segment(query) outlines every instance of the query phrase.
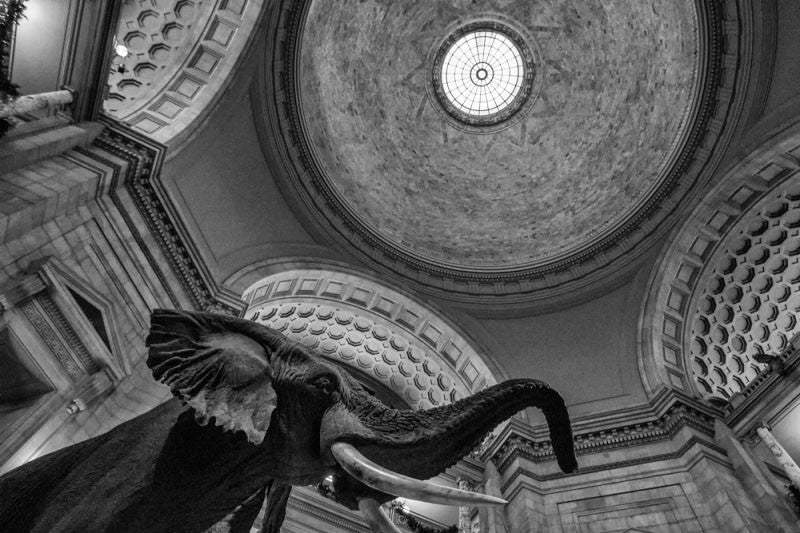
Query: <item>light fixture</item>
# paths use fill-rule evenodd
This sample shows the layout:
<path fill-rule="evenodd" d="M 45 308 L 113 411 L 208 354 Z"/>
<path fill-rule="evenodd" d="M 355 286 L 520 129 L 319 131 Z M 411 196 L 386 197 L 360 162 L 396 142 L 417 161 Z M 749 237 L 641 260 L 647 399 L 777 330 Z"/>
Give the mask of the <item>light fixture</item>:
<path fill-rule="evenodd" d="M 111 68 L 121 75 L 127 72 L 124 61 L 129 55 L 129 49 L 115 37 L 113 39 L 113 43 L 114 55 L 111 60 Z"/>
<path fill-rule="evenodd" d="M 124 44 L 116 44 L 114 48 L 115 50 L 116 55 L 121 58 L 125 58 L 127 57 L 129 52 L 127 48 Z"/>

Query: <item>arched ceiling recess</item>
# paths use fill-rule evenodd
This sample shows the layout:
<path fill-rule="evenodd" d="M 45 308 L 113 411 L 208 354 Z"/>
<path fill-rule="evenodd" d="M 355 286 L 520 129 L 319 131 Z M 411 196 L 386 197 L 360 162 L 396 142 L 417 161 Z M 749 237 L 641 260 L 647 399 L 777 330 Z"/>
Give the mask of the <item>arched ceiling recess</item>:
<path fill-rule="evenodd" d="M 283 146 L 264 146 L 284 167 L 293 193 L 320 228 L 373 267 L 398 273 L 428 292 L 469 303 L 525 304 L 574 292 L 633 262 L 641 251 L 666 230 L 663 223 L 696 184 L 707 179 L 731 133 L 730 111 L 739 67 L 739 13 L 735 3 L 659 0 L 622 6 L 597 0 L 576 2 L 515 2 L 501 6 L 493 0 L 482 0 L 464 8 L 445 2 L 398 3 L 342 1 L 333 8 L 309 1 L 285 0 L 275 12 L 276 39 L 265 58 L 261 116 L 262 140 L 283 138 Z M 508 26 L 526 39 L 534 60 L 530 108 L 508 128 L 466 132 L 443 117 L 432 93 L 432 65 L 441 46 L 455 30 L 475 22 Z"/>
<path fill-rule="evenodd" d="M 248 304 L 245 316 L 275 329 L 313 349 L 317 352 L 366 376 L 402 399 L 414 410 L 449 403 L 497 382 L 482 357 L 465 338 L 429 309 L 401 294 L 373 281 L 334 271 L 313 269 L 297 269 L 267 276 L 249 287 L 242 296 Z"/>
<path fill-rule="evenodd" d="M 118 44 L 125 47 L 127 55 L 114 57 L 108 80 L 109 90 L 104 105 L 105 112 L 160 142 L 170 144 L 174 155 L 177 142 L 187 136 L 205 116 L 229 82 L 231 75 L 254 35 L 264 11 L 265 0 L 144 0 L 123 2 L 115 35 Z"/>
<path fill-rule="evenodd" d="M 727 173 L 725 178 L 711 191 L 662 253 L 662 259 L 650 282 L 650 290 L 643 308 L 640 329 L 642 352 L 641 367 L 645 382 L 652 392 L 665 385 L 705 398 L 725 401 L 751 383 L 765 367 L 752 359 L 756 353 L 779 354 L 800 329 L 797 319 L 800 307 L 800 128 L 795 125 L 771 140 Z"/>

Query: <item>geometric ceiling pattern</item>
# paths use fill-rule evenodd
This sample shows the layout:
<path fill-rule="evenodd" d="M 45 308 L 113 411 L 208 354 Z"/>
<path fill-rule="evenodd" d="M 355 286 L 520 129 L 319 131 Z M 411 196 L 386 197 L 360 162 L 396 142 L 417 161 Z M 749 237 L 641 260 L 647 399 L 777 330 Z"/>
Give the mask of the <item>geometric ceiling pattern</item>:
<path fill-rule="evenodd" d="M 800 310 L 800 183 L 794 183 L 768 196 L 757 205 L 718 246 L 717 251 L 709 260 L 710 270 L 693 301 L 694 315 L 691 325 L 690 354 L 693 372 L 702 392 L 710 396 L 727 399 L 736 392 L 741 392 L 765 365 L 755 362 L 751 357 L 758 353 L 777 354 L 787 347 L 791 338 L 800 331 L 797 315 Z"/>
<path fill-rule="evenodd" d="M 753 357 L 761 353 L 786 357 L 791 339 L 800 332 L 797 317 L 800 312 L 800 126 L 787 126 L 728 170 L 698 206 L 692 211 L 661 253 L 661 259 L 650 279 L 648 293 L 641 310 L 640 329 L 640 367 L 645 387 L 652 394 L 665 385 L 703 398 L 726 401 L 739 392 L 745 394 L 760 381 L 766 366 L 755 361 Z"/>
<path fill-rule="evenodd" d="M 468 340 L 434 312 L 411 299 L 377 282 L 355 275 L 323 269 L 296 269 L 268 276 L 253 284 L 244 292 L 243 299 L 248 302 L 246 317 L 275 329 L 326 357 L 347 367 L 400 399 L 412 409 L 424 409 L 453 402 L 495 383 L 493 374 Z"/>
<path fill-rule="evenodd" d="M 467 389 L 456 384 L 424 350 L 410 342 L 402 332 L 392 331 L 366 316 L 360 316 L 348 310 L 323 305 L 284 303 L 260 308 L 254 320 L 277 330 L 317 352 L 334 359 L 382 384 L 399 396 L 411 409 L 424 409 L 449 403 L 467 395 Z M 252 310 L 248 310 L 248 316 L 252 315 Z"/>
<path fill-rule="evenodd" d="M 263 0 L 141 0 L 122 4 L 115 36 L 117 43 L 125 47 L 128 53 L 114 57 L 107 82 L 109 88 L 104 104 L 105 112 L 162 143 L 170 141 L 203 113 L 230 80 L 228 76 L 252 36 L 252 31 L 260 17 Z"/>

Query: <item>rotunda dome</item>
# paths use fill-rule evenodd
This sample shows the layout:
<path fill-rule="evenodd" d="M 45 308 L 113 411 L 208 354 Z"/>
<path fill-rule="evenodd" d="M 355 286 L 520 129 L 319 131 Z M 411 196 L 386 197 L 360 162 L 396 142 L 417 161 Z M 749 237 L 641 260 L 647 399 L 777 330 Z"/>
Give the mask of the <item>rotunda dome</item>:
<path fill-rule="evenodd" d="M 295 181 L 306 201 L 314 204 L 339 240 L 376 267 L 392 270 L 423 285 L 472 298 L 537 292 L 585 275 L 618 259 L 643 240 L 668 212 L 662 202 L 672 195 L 675 201 L 695 182 L 708 154 L 697 153 L 715 113 L 725 114 L 727 99 L 719 100 L 720 15 L 692 0 L 654 0 L 623 5 L 600 0 L 517 2 L 502 7 L 493 0 L 479 0 L 464 6 L 428 2 L 404 3 L 344 0 L 334 8 L 314 2 L 292 10 L 284 27 L 303 29 L 288 34 L 275 77 L 289 97 L 279 111 L 293 127 L 283 129 L 289 150 L 295 154 Z"/>

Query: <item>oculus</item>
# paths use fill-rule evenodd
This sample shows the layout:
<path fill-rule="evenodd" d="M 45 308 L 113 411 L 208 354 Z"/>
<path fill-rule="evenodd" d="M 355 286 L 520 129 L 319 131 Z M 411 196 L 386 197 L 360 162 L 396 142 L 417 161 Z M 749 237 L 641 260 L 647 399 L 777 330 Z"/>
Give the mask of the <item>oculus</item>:
<path fill-rule="evenodd" d="M 533 55 L 524 38 L 517 32 L 505 25 L 497 22 L 477 22 L 463 26 L 452 33 L 442 42 L 435 53 L 432 68 L 432 87 L 437 100 L 447 114 L 459 122 L 472 127 L 483 127 L 504 123 L 521 110 L 532 92 L 534 73 Z"/>

